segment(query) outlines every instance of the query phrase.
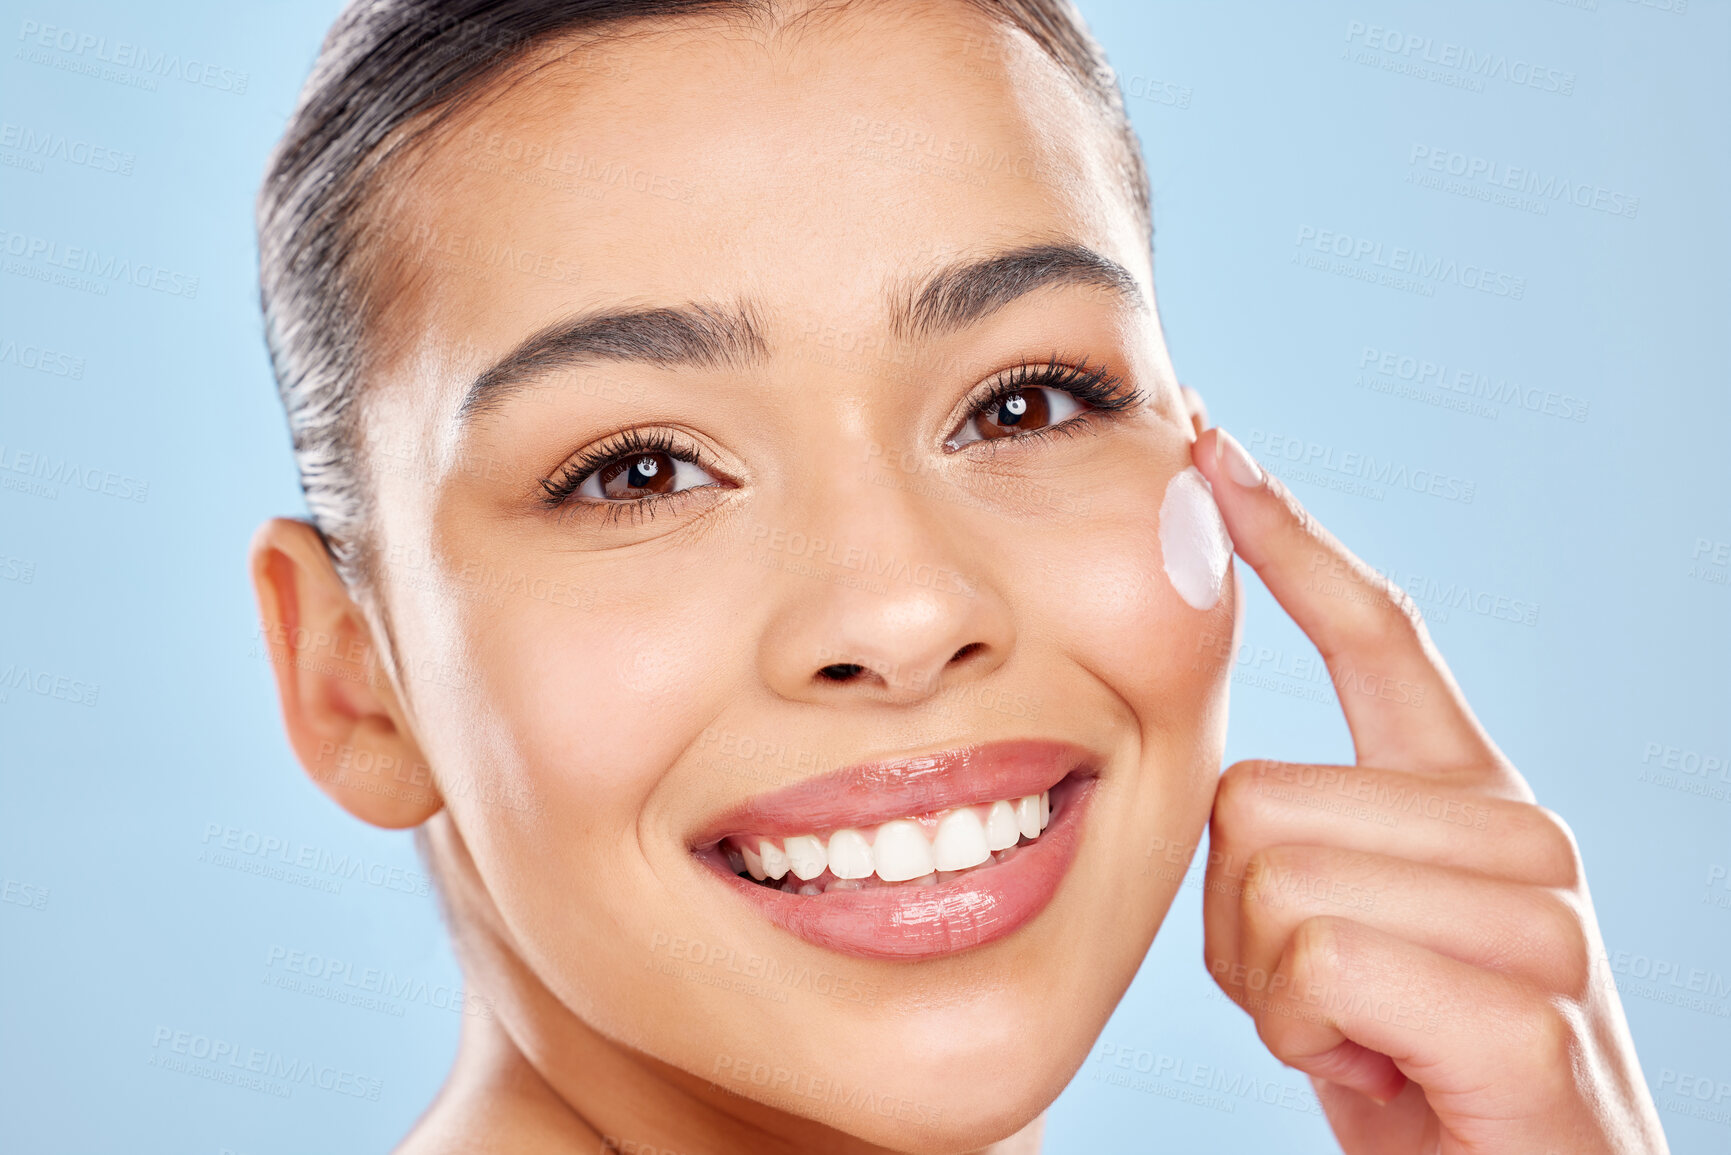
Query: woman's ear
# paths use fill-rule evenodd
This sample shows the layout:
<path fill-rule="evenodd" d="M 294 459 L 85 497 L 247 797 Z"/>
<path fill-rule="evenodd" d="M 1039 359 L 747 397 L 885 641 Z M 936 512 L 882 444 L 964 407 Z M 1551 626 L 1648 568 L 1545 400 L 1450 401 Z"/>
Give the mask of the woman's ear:
<path fill-rule="evenodd" d="M 1199 392 L 1190 386 L 1180 384 L 1180 393 L 1195 434 L 1198 438 L 1208 426 L 1208 413 L 1204 402 Z"/>
<path fill-rule="evenodd" d="M 260 610 L 262 637 L 271 656 L 287 735 L 301 765 L 320 788 L 353 815 L 378 827 L 397 829 L 420 825 L 444 805 L 428 766 L 402 712 L 364 614 L 340 578 L 317 530 L 305 521 L 277 518 L 261 525 L 250 546 L 250 567 Z"/>

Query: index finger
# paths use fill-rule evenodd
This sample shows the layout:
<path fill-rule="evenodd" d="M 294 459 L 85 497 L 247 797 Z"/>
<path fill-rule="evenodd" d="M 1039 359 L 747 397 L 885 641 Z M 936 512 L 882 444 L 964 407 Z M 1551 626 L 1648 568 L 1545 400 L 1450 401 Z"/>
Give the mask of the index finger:
<path fill-rule="evenodd" d="M 1409 770 L 1449 770 L 1501 765 L 1503 760 L 1479 724 L 1433 642 L 1411 597 L 1352 553 L 1308 513 L 1279 479 L 1267 474 L 1231 435 L 1218 428 L 1205 431 L 1192 446 L 1193 463 L 1207 478 L 1238 555 L 1255 570 L 1273 596 L 1312 641 L 1324 659 L 1350 729 L 1359 763 Z"/>

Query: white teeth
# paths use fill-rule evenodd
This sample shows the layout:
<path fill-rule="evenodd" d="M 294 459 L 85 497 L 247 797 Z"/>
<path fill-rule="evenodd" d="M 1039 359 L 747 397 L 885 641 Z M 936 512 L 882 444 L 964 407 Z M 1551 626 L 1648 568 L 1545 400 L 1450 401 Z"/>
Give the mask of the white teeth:
<path fill-rule="evenodd" d="M 844 828 L 834 832 L 830 837 L 827 848 L 829 868 L 838 879 L 847 880 L 862 879 L 873 875 L 875 863 L 871 845 L 862 833 L 853 828 Z"/>
<path fill-rule="evenodd" d="M 886 882 L 899 882 L 922 877 L 934 872 L 932 848 L 918 824 L 905 818 L 885 822 L 879 827 L 873 847 L 876 872 Z"/>
<path fill-rule="evenodd" d="M 984 829 L 987 846 L 992 851 L 998 851 L 1015 845 L 1019 839 L 1020 833 L 1013 805 L 1008 800 L 998 800 L 989 807 Z"/>
<path fill-rule="evenodd" d="M 1020 833 L 1031 839 L 1037 837 L 1041 830 L 1039 810 L 1039 795 L 1028 795 L 1017 800 L 1015 804 L 1016 819 Z"/>
<path fill-rule="evenodd" d="M 790 867 L 789 859 L 780 846 L 771 840 L 765 839 L 760 842 L 759 851 L 767 878 L 781 880 L 788 872 Z"/>
<path fill-rule="evenodd" d="M 1041 834 L 1051 821 L 1050 790 L 1013 799 L 945 810 L 915 818 L 892 819 L 874 828 L 840 828 L 826 837 L 806 833 L 781 839 L 737 838 L 724 841 L 722 849 L 731 868 L 760 881 L 777 880 L 785 893 L 816 894 L 830 888 L 855 890 L 875 875 L 881 882 L 938 885 L 965 871 L 989 862 L 1004 862 Z"/>
<path fill-rule="evenodd" d="M 784 843 L 786 853 L 792 872 L 802 880 L 812 879 L 823 873 L 828 864 L 827 854 L 823 842 L 811 835 L 801 835 L 787 838 Z"/>
<path fill-rule="evenodd" d="M 960 808 L 949 812 L 940 820 L 931 847 L 932 860 L 937 870 L 944 871 L 964 870 L 986 861 L 991 854 L 980 818 L 972 808 Z"/>

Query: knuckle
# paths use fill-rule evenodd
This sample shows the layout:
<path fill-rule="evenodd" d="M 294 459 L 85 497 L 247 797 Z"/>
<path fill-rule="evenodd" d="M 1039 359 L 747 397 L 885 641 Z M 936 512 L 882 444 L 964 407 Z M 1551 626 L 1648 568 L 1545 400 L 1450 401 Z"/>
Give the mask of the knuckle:
<path fill-rule="evenodd" d="M 1220 789 L 1222 793 L 1243 789 L 1259 782 L 1267 775 L 1271 762 L 1263 759 L 1251 759 L 1237 762 L 1228 767 L 1221 775 Z"/>
<path fill-rule="evenodd" d="M 1262 920 L 1269 909 L 1281 905 L 1277 881 L 1282 877 L 1281 854 L 1277 848 L 1263 847 L 1253 852 L 1246 861 L 1242 885 L 1238 897 L 1240 912 L 1247 925 L 1255 926 Z"/>
<path fill-rule="evenodd" d="M 1273 909 L 1302 904 L 1308 892 L 1304 884 L 1314 873 L 1315 850 L 1302 846 L 1274 845 L 1260 847 L 1247 858 L 1241 904 L 1249 917 L 1256 917 L 1257 909 Z"/>
<path fill-rule="evenodd" d="M 1356 624 L 1356 644 L 1359 649 L 1373 653 L 1387 652 L 1392 648 L 1426 647 L 1428 635 L 1423 616 L 1414 597 L 1391 579 L 1365 567 L 1360 580 L 1366 588 L 1367 608 Z"/>
<path fill-rule="evenodd" d="M 1211 978 L 1221 989 L 1229 992 L 1231 988 L 1229 977 L 1231 963 L 1227 956 L 1210 943 L 1205 942 L 1203 954 L 1206 967 Z"/>
<path fill-rule="evenodd" d="M 1415 648 L 1428 651 L 1431 646 L 1422 616 L 1410 596 L 1399 590 L 1399 599 L 1391 593 L 1386 579 L 1368 578 L 1360 581 L 1361 593 L 1354 599 L 1355 603 L 1338 621 L 1335 637 L 1329 639 L 1322 655 L 1329 663 L 1379 663 Z"/>
<path fill-rule="evenodd" d="M 1255 1014 L 1254 1023 L 1258 1036 L 1271 1055 L 1290 1066 L 1318 1050 L 1315 1040 L 1318 1026 L 1300 1017 L 1277 1013 Z"/>
<path fill-rule="evenodd" d="M 1269 801 L 1263 789 L 1270 763 L 1260 760 L 1238 762 L 1228 768 L 1222 775 L 1218 785 L 1214 806 L 1214 814 L 1217 819 L 1232 826 L 1252 826 Z"/>
<path fill-rule="evenodd" d="M 1236 937 L 1236 911 L 1211 909 L 1204 912 L 1203 957 L 1211 975 L 1216 974 L 1220 965 L 1232 955 Z"/>
<path fill-rule="evenodd" d="M 1246 897 L 1254 897 L 1254 893 L 1267 884 L 1277 880 L 1289 860 L 1281 848 L 1265 846 L 1257 849 L 1248 856 L 1245 866 Z"/>
<path fill-rule="evenodd" d="M 1534 805 L 1529 808 L 1531 819 L 1531 861 L 1536 872 L 1552 885 L 1567 889 L 1576 889 L 1580 884 L 1584 874 L 1578 843 L 1571 829 L 1561 816 L 1545 807 Z"/>
<path fill-rule="evenodd" d="M 1548 998 L 1526 1018 L 1530 1026 L 1524 1045 L 1524 1063 L 1528 1076 L 1556 1086 L 1572 1082 L 1581 1060 L 1581 1027 L 1578 1014 L 1563 1001 Z"/>
<path fill-rule="evenodd" d="M 1341 973 L 1340 920 L 1330 916 L 1319 915 L 1305 919 L 1294 928 L 1279 969 L 1286 974 L 1291 984 L 1326 989 Z"/>
<path fill-rule="evenodd" d="M 1388 597 L 1388 611 L 1397 624 L 1406 630 L 1416 635 L 1422 635 L 1424 631 L 1424 617 L 1416 601 L 1410 593 L 1391 579 L 1383 579 Z"/>
<path fill-rule="evenodd" d="M 1576 903 L 1563 891 L 1543 891 L 1533 902 L 1530 909 L 1523 913 L 1533 950 L 1541 963 L 1549 986 L 1572 999 L 1581 1000 L 1587 996 L 1592 976 L 1592 950 L 1582 912 Z"/>

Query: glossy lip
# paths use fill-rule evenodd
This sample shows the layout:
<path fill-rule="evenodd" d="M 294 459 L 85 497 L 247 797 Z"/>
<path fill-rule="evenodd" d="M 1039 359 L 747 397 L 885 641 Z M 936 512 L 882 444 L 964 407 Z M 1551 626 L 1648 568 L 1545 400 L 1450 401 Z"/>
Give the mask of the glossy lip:
<path fill-rule="evenodd" d="M 1008 935 L 1031 921 L 1052 899 L 1072 863 L 1101 762 L 1096 755 L 1068 743 L 1022 740 L 854 767 L 754 799 L 713 823 L 694 847 L 695 856 L 729 888 L 771 921 L 812 944 L 861 958 L 900 961 L 930 959 L 981 946 Z M 734 874 L 717 844 L 732 833 L 777 834 L 815 832 L 850 825 L 872 825 L 890 819 L 1051 789 L 1051 822 L 1038 838 L 1004 862 L 982 865 L 936 886 L 888 886 L 807 896 L 785 893 Z"/>
<path fill-rule="evenodd" d="M 691 843 L 696 851 L 708 850 L 729 835 L 782 836 L 826 832 L 849 826 L 872 826 L 892 819 L 1040 793 L 1067 777 L 1094 777 L 1102 760 L 1092 752 L 1071 743 L 1040 739 L 1019 739 L 853 766 L 754 797 L 706 826 Z"/>

